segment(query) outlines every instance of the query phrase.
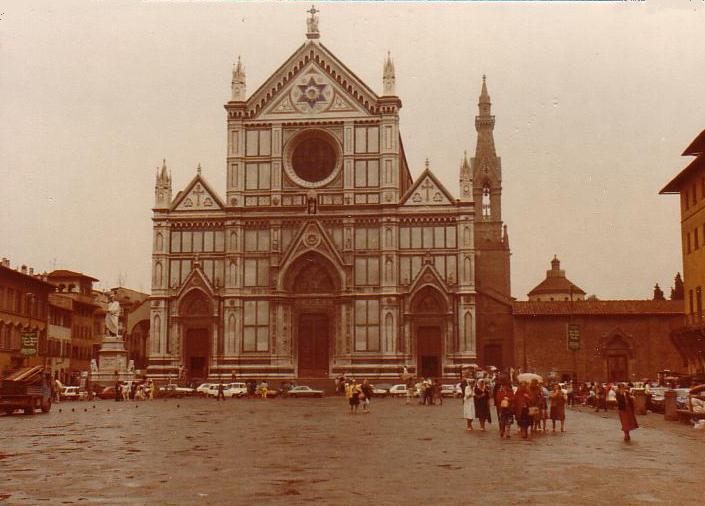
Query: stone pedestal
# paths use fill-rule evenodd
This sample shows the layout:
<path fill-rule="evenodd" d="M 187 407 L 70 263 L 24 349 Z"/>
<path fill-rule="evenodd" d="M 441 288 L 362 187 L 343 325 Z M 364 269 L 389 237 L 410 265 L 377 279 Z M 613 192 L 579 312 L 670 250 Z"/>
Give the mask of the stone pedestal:
<path fill-rule="evenodd" d="M 677 411 L 677 406 L 676 399 L 677 395 L 674 390 L 669 390 L 665 392 L 664 399 L 664 416 L 665 420 L 675 421 L 679 421 L 679 415 Z"/>
<path fill-rule="evenodd" d="M 99 356 L 97 366 L 92 365 L 91 376 L 91 381 L 95 384 L 99 384 L 103 386 L 113 385 L 117 381 L 131 381 L 135 379 L 135 375 L 134 368 L 131 362 L 128 362 L 128 354 L 122 336 L 104 336 L 102 341 L 101 348 L 98 353 Z"/>
<path fill-rule="evenodd" d="M 647 411 L 646 394 L 644 389 L 632 389 L 633 396 L 634 400 L 634 409 L 636 415 L 646 415 Z"/>

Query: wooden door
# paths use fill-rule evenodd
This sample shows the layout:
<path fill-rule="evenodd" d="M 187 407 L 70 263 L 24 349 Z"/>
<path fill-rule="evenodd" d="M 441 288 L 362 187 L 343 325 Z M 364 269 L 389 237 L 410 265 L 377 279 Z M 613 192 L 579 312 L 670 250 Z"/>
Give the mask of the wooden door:
<path fill-rule="evenodd" d="M 187 375 L 190 380 L 205 380 L 208 375 L 208 369 L 210 350 L 209 331 L 205 328 L 187 329 L 184 351 L 184 365 L 187 370 Z"/>
<path fill-rule="evenodd" d="M 428 327 L 419 327 L 417 330 L 417 365 L 420 376 L 427 378 L 436 378 L 441 376 L 442 335 L 440 327 L 432 326 Z"/>
<path fill-rule="evenodd" d="M 628 381 L 629 378 L 628 373 L 627 355 L 612 355 L 607 357 L 608 375 L 608 382 L 619 382 Z"/>
<path fill-rule="evenodd" d="M 299 377 L 327 377 L 329 370 L 329 323 L 327 314 L 303 314 L 299 316 L 298 337 L 298 355 L 299 369 L 298 373 Z"/>

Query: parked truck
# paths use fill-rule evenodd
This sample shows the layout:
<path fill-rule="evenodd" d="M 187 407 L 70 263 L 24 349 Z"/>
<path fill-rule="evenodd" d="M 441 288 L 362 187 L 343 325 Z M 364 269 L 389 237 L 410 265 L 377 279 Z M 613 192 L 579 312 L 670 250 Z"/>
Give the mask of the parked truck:
<path fill-rule="evenodd" d="M 50 412 L 52 400 L 51 381 L 46 375 L 43 366 L 36 366 L 17 370 L 0 380 L 0 412 L 11 414 L 20 409 L 26 414 L 34 414 L 36 409 L 40 409 L 45 413 Z"/>

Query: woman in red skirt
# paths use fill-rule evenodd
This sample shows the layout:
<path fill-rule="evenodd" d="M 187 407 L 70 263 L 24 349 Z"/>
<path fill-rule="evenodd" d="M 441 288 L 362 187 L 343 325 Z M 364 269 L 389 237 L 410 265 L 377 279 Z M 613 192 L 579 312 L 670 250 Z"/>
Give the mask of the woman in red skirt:
<path fill-rule="evenodd" d="M 617 406 L 625 441 L 630 441 L 630 431 L 637 429 L 639 427 L 635 416 L 633 399 L 630 393 L 626 388 L 624 384 L 620 382 L 616 396 Z"/>

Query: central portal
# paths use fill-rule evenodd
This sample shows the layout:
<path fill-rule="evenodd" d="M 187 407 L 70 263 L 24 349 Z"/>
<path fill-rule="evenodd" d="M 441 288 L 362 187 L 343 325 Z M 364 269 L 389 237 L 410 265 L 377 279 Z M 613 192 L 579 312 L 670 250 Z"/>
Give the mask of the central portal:
<path fill-rule="evenodd" d="M 329 371 L 329 322 L 328 315 L 323 313 L 316 313 L 312 314 L 302 314 L 299 316 L 298 335 L 298 376 L 311 378 L 320 377 L 328 377 Z"/>
<path fill-rule="evenodd" d="M 417 358 L 418 362 L 417 367 L 421 377 L 426 378 L 437 378 L 441 376 L 441 362 L 442 352 L 440 327 L 434 326 L 425 326 L 417 328 Z"/>
<path fill-rule="evenodd" d="M 187 370 L 187 375 L 189 380 L 197 382 L 204 381 L 208 377 L 210 348 L 209 341 L 209 333 L 207 328 L 194 328 L 187 330 L 184 349 L 184 365 Z"/>

